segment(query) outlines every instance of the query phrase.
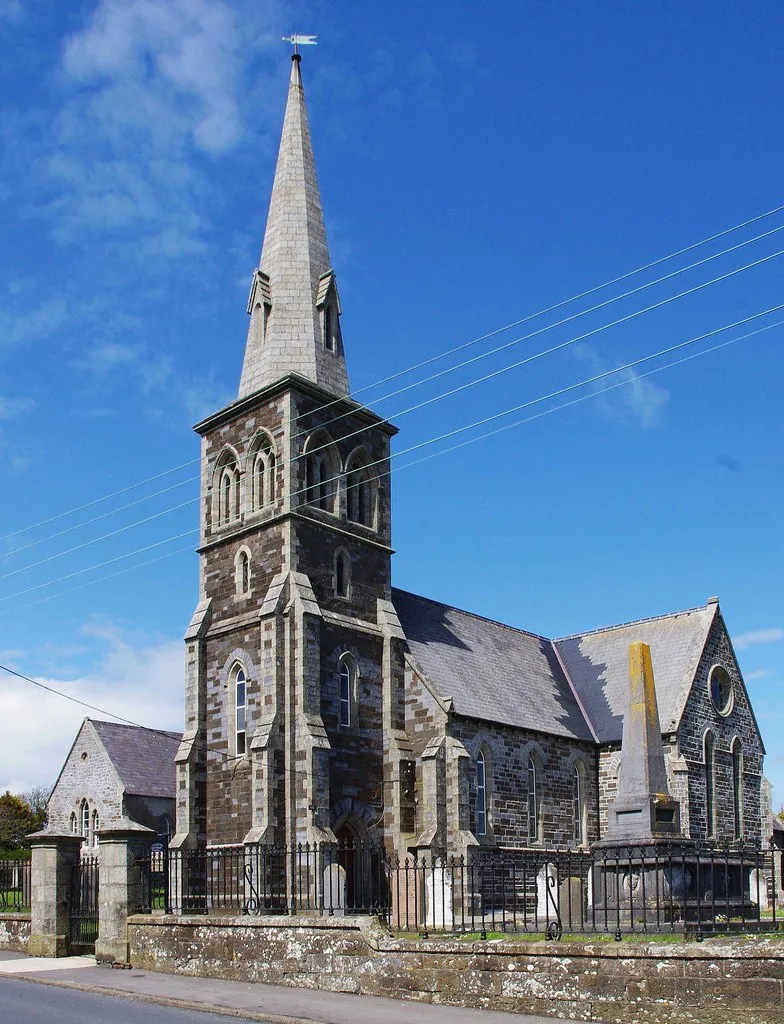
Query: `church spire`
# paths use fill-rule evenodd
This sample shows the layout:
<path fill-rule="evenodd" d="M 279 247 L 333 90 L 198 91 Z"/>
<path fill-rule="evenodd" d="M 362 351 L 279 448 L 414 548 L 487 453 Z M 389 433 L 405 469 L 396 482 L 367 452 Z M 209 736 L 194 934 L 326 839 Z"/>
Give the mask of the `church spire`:
<path fill-rule="evenodd" d="M 291 78 L 259 269 L 254 272 L 248 308 L 251 318 L 238 397 L 247 396 L 288 373 L 298 373 L 336 395 L 349 395 L 349 385 L 339 324 L 340 304 L 329 254 L 304 97 L 298 52 L 292 58 Z"/>

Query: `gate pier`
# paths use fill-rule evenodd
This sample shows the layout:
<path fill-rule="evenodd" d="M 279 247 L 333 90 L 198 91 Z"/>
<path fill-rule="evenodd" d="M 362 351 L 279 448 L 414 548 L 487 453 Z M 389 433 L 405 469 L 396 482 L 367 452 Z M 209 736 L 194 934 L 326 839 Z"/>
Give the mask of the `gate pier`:
<path fill-rule="evenodd" d="M 29 837 L 32 845 L 31 890 L 31 933 L 27 949 L 30 955 L 53 957 L 69 955 L 70 950 L 70 931 L 72 902 L 72 881 L 74 873 L 79 868 L 82 837 L 71 834 L 58 834 L 44 830 Z"/>
<path fill-rule="evenodd" d="M 149 856 L 150 844 L 156 834 L 150 829 L 130 823 L 125 827 L 100 830 L 100 887 L 98 933 L 95 945 L 96 961 L 127 964 L 129 955 L 127 932 L 127 917 L 138 909 L 142 888 L 142 857 Z"/>

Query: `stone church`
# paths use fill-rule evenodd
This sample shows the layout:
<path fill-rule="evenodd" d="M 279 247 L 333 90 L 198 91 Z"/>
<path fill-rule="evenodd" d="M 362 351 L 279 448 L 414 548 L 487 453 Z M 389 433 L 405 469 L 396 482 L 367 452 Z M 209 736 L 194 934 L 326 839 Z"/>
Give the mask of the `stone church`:
<path fill-rule="evenodd" d="M 195 426 L 201 438 L 200 593 L 186 636 L 186 729 L 177 754 L 176 848 L 260 842 L 284 844 L 364 840 L 382 842 L 390 852 L 465 853 L 469 848 L 582 847 L 602 838 L 618 776 L 622 724 L 628 701 L 630 642 L 650 645 L 670 792 L 680 803 L 680 821 L 686 836 L 759 842 L 763 838 L 760 807 L 763 743 L 717 599 L 697 608 L 555 640 L 527 632 L 393 588 L 390 453 L 395 426 L 351 398 L 336 273 L 330 260 L 304 98 L 299 55 L 295 54 L 260 263 L 253 275 L 247 309 L 250 320 L 237 400 Z"/>

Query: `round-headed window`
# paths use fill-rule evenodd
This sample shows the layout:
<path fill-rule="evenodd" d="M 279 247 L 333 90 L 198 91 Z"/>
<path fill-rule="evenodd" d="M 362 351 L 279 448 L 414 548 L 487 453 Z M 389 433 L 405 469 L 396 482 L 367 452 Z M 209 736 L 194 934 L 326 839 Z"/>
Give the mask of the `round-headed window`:
<path fill-rule="evenodd" d="M 726 670 L 720 666 L 716 666 L 711 670 L 710 681 L 710 692 L 712 701 L 719 714 L 726 716 L 732 711 L 734 696 L 732 681 Z"/>

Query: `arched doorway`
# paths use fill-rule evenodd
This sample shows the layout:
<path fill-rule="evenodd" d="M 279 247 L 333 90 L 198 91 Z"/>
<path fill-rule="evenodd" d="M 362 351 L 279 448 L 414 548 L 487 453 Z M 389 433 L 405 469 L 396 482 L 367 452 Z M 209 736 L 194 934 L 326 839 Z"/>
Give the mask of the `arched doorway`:
<path fill-rule="evenodd" d="M 358 875 L 361 879 L 361 867 L 360 862 L 362 845 L 357 825 L 349 815 L 335 832 L 338 846 L 337 853 L 337 862 L 345 872 L 346 896 L 346 907 L 348 911 L 361 906 L 361 898 L 358 904 L 357 897 L 362 894 L 357 890 Z M 359 889 L 363 888 L 360 881 Z"/>

